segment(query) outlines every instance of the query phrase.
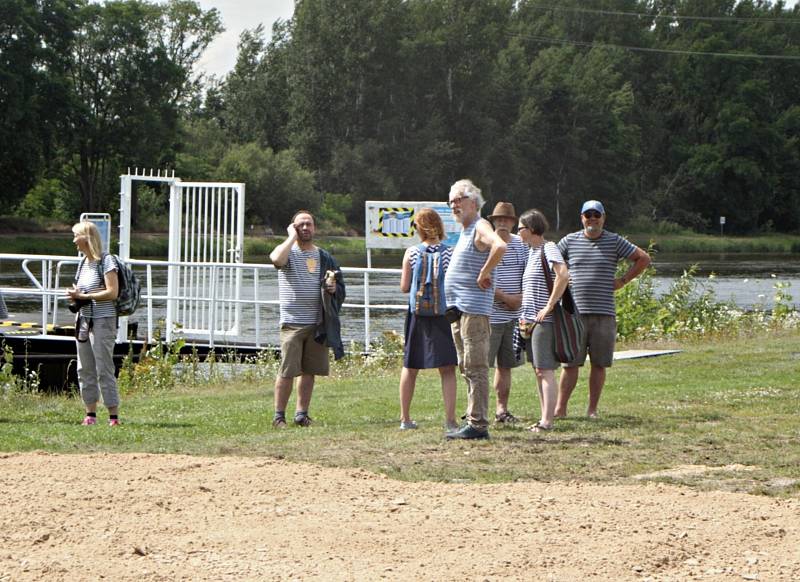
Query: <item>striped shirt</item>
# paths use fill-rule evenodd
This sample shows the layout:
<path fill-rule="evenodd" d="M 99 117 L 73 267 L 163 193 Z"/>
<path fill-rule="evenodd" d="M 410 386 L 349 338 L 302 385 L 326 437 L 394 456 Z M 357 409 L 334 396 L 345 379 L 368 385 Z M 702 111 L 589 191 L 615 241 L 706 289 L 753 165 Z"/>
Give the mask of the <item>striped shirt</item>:
<path fill-rule="evenodd" d="M 445 273 L 446 273 L 452 256 L 453 248 L 449 246 L 442 252 L 441 259 L 441 266 Z M 415 266 L 420 253 L 418 246 L 414 245 L 409 252 L 409 262 L 412 272 Z M 433 253 L 439 250 L 439 245 L 429 245 L 422 243 L 426 245 L 426 252 Z"/>
<path fill-rule="evenodd" d="M 117 271 L 117 266 L 113 257 L 109 254 L 105 254 L 103 258 L 102 268 L 103 276 L 101 277 L 98 267 L 100 261 L 90 261 L 86 259 L 79 264 L 78 276 L 76 286 L 81 292 L 86 294 L 95 293 L 106 289 L 104 278 L 105 273 L 113 271 Z M 86 305 L 81 308 L 80 312 L 83 317 L 90 318 L 115 317 L 117 316 L 115 304 L 114 300 L 100 301 L 91 300 L 91 305 Z"/>
<path fill-rule="evenodd" d="M 494 274 L 496 282 L 496 287 L 509 294 L 520 294 L 522 290 L 522 276 L 528 260 L 529 249 L 519 236 L 511 234 L 511 238 L 507 243 L 506 251 L 501 261 L 497 266 Z M 519 318 L 521 310 L 510 310 L 506 304 L 495 299 L 493 303 L 493 309 L 490 318 L 490 324 L 502 324 Z"/>
<path fill-rule="evenodd" d="M 462 229 L 459 239 L 454 249 L 450 263 L 450 267 L 445 276 L 445 289 L 448 307 L 455 306 L 464 313 L 491 316 L 494 291 L 494 276 L 490 288 L 485 290 L 480 288 L 477 283 L 478 276 L 489 255 L 489 250 L 483 251 L 478 250 L 474 243 L 475 231 L 478 223 L 483 219 L 479 217 L 468 226 Z"/>
<path fill-rule="evenodd" d="M 617 234 L 603 229 L 601 236 L 596 239 L 590 239 L 581 231 L 574 232 L 561 239 L 557 245 L 569 265 L 572 295 L 581 314 L 591 314 L 615 316 L 614 279 L 618 262 L 631 256 L 636 250 L 636 246 Z"/>
<path fill-rule="evenodd" d="M 523 296 L 522 307 L 522 319 L 531 322 L 535 320 L 538 313 L 547 306 L 550 294 L 544 272 L 541 257 L 542 245 L 529 249 L 528 261 L 522 279 Z M 545 256 L 553 281 L 555 285 L 555 273 L 552 264 L 565 262 L 563 257 L 555 243 L 547 241 L 544 245 Z M 551 312 L 543 321 L 552 323 L 553 316 Z"/>
<path fill-rule="evenodd" d="M 322 311 L 321 307 L 320 254 L 319 250 L 315 247 L 311 250 L 301 250 L 295 243 L 290 251 L 287 264 L 278 269 L 278 275 L 280 306 L 280 324 L 300 325 L 304 326 L 317 324 L 321 321 Z"/>

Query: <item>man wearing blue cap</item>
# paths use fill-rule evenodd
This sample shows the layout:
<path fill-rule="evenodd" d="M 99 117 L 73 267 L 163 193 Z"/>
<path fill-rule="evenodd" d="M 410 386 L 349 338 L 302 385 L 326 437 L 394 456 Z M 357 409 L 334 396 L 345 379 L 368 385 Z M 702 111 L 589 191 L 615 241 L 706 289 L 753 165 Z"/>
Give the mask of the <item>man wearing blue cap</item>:
<path fill-rule="evenodd" d="M 627 284 L 647 268 L 651 261 L 650 256 L 643 250 L 619 235 L 604 229 L 606 215 L 602 203 L 596 200 L 589 200 L 583 204 L 580 215 L 583 229 L 565 236 L 557 245 L 569 267 L 572 294 L 582 318 L 586 332 L 582 349 L 575 361 L 564 364 L 559 383 L 559 392 L 555 412 L 555 417 L 566 417 L 568 401 L 577 383 L 580 367 L 584 362 L 588 353 L 592 362 L 589 380 L 589 403 L 587 413 L 590 418 L 596 418 L 599 399 L 605 382 L 606 370 L 612 363 L 616 333 L 616 317 L 614 292 Z M 615 278 L 617 264 L 622 258 L 634 263 L 622 277 Z"/>

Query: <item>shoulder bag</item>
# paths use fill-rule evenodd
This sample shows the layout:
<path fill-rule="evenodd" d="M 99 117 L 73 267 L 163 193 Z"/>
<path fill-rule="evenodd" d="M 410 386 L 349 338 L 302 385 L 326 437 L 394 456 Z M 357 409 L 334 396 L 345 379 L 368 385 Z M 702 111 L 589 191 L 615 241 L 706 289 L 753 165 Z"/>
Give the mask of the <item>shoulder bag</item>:
<path fill-rule="evenodd" d="M 553 310 L 553 318 L 555 345 L 555 354 L 558 361 L 564 363 L 572 362 L 579 354 L 584 335 L 584 328 L 582 320 L 568 286 Z M 541 253 L 542 266 L 549 293 L 552 294 L 553 288 L 553 281 L 549 266 L 545 256 L 544 244 Z"/>

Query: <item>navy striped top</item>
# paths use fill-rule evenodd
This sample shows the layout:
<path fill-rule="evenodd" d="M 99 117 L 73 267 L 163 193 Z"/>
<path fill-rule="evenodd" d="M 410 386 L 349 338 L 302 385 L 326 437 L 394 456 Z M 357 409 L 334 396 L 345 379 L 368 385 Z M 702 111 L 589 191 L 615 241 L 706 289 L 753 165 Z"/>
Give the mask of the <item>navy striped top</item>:
<path fill-rule="evenodd" d="M 507 243 L 506 251 L 501 261 L 497 266 L 494 273 L 496 281 L 496 287 L 507 293 L 519 295 L 522 291 L 522 276 L 528 261 L 528 255 L 529 249 L 519 236 L 511 234 L 511 239 Z M 521 310 L 511 310 L 502 302 L 494 300 L 492 313 L 490 317 L 490 324 L 500 324 L 515 320 L 520 317 Z"/>
<path fill-rule="evenodd" d="M 566 260 L 570 271 L 572 295 L 581 314 L 590 314 L 615 316 L 614 279 L 618 262 L 631 256 L 637 247 L 616 233 L 604 230 L 598 239 L 590 239 L 581 231 L 574 232 L 561 239 L 558 244 L 559 249 Z"/>
<path fill-rule="evenodd" d="M 522 283 L 523 289 L 522 313 L 521 318 L 529 322 L 534 321 L 538 312 L 545 308 L 550 297 L 550 293 L 547 284 L 541 258 L 542 245 L 530 249 Z M 548 264 L 553 282 L 555 286 L 555 274 L 553 268 L 553 263 L 565 263 L 564 258 L 555 243 L 549 241 L 544 244 L 545 258 Z M 552 312 L 545 318 L 544 322 L 552 323 L 553 317 Z"/>
<path fill-rule="evenodd" d="M 315 247 L 309 251 L 301 250 L 295 243 L 290 252 L 286 265 L 278 269 L 278 275 L 280 306 L 280 324 L 300 325 L 304 326 L 317 324 L 321 321 L 322 313 L 321 305 L 320 260 L 320 254 L 319 249 Z"/>
<path fill-rule="evenodd" d="M 485 251 L 478 250 L 474 243 L 475 231 L 478 224 L 483 219 L 478 217 L 472 224 L 462 229 L 459 239 L 454 249 L 450 263 L 450 267 L 445 276 L 445 288 L 448 307 L 455 306 L 464 313 L 491 316 L 495 282 L 492 276 L 492 286 L 488 289 L 481 289 L 477 283 L 477 278 L 489 255 L 489 250 Z"/>

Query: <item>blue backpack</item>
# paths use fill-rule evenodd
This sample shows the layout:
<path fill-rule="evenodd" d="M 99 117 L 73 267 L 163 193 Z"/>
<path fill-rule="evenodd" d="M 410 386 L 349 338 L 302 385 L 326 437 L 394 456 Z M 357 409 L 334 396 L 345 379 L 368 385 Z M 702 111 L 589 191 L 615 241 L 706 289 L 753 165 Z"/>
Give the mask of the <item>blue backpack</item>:
<path fill-rule="evenodd" d="M 418 316 L 429 317 L 444 315 L 447 309 L 444 287 L 444 269 L 442 264 L 443 254 L 448 247 L 445 243 L 440 243 L 436 251 L 429 252 L 424 244 L 417 245 L 419 252 L 414 268 L 409 297 L 409 308 L 412 313 Z"/>

